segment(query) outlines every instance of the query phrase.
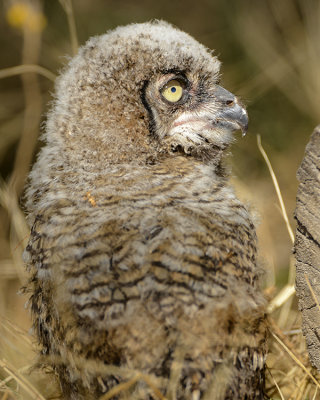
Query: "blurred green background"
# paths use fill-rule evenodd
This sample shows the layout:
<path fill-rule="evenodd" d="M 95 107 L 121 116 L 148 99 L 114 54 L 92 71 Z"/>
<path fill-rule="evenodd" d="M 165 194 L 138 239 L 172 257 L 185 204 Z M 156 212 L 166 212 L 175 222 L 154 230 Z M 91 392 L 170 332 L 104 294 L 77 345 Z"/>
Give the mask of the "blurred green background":
<path fill-rule="evenodd" d="M 2 178 L 0 224 L 0 281 L 2 312 L 6 313 L 12 301 L 10 294 L 15 292 L 23 280 L 23 267 L 20 260 L 22 250 L 27 240 L 28 230 L 18 206 L 23 209 L 23 183 L 40 144 L 37 139 L 45 118 L 54 90 L 53 80 L 36 73 L 24 73 L 9 77 L 11 67 L 23 64 L 37 64 L 57 75 L 72 55 L 72 44 L 68 21 L 75 22 L 78 41 L 81 46 L 91 35 L 99 35 L 119 25 L 147 21 L 154 18 L 167 20 L 193 36 L 200 42 L 214 50 L 222 62 L 222 85 L 232 92 L 240 96 L 247 106 L 250 119 L 249 132 L 245 138 L 238 137 L 237 143 L 233 144 L 231 161 L 236 189 L 243 200 L 249 202 L 259 224 L 259 234 L 261 253 L 261 262 L 266 269 L 265 286 L 280 285 L 287 280 L 287 270 L 292 245 L 279 209 L 274 189 L 266 165 L 256 145 L 258 132 L 272 163 L 281 187 L 291 222 L 293 218 L 297 185 L 295 174 L 303 156 L 305 146 L 313 129 L 320 121 L 320 2 L 316 0 L 186 0 L 182 1 L 174 0 L 151 1 L 143 0 L 73 0 L 73 18 L 68 0 L 31 0 L 17 1 L 3 0 L 1 5 L 0 24 L 0 173 Z M 20 302 L 11 306 L 17 310 L 20 306 Z"/>

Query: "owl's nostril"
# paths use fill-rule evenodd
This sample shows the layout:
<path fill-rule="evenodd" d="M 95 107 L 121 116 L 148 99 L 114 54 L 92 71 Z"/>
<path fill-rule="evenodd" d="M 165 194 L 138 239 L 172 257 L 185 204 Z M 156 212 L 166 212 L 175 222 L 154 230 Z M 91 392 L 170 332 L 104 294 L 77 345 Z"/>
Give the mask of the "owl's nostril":
<path fill-rule="evenodd" d="M 233 106 L 236 102 L 237 104 L 237 98 L 231 93 L 222 87 L 218 85 L 216 85 L 215 90 L 215 95 L 216 99 L 220 102 L 221 105 L 226 106 Z"/>

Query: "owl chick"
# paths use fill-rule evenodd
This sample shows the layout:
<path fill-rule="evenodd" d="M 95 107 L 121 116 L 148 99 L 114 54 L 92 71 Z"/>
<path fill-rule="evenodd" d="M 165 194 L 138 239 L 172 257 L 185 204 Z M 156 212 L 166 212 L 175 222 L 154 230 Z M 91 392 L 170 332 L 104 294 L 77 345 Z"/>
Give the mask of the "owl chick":
<path fill-rule="evenodd" d="M 222 162 L 235 130 L 247 131 L 247 113 L 237 98 L 219 85 L 220 62 L 211 52 L 188 35 L 164 22 L 155 21 L 118 28 L 102 36 L 92 38 L 82 47 L 57 81 L 55 103 L 49 115 L 44 136 L 45 144 L 31 173 L 26 194 L 31 234 L 24 256 L 30 273 L 31 306 L 35 331 L 40 342 L 42 363 L 53 367 L 59 377 L 64 399 L 97 399 L 109 390 L 112 399 L 263 399 L 265 339 L 264 302 L 258 286 L 255 228 L 246 207 L 238 200 L 229 184 Z"/>

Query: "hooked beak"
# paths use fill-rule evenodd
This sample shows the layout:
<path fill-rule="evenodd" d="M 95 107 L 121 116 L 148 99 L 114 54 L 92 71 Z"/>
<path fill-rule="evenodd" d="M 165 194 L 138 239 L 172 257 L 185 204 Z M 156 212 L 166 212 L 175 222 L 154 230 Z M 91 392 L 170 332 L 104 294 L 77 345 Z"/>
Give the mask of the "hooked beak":
<path fill-rule="evenodd" d="M 220 111 L 218 113 L 214 122 L 216 126 L 228 129 L 229 130 L 236 130 L 240 129 L 242 132 L 242 136 L 246 135 L 248 128 L 248 116 L 247 112 L 243 106 L 242 106 L 237 97 L 222 87 L 217 84 L 214 94 L 217 100 L 221 105 Z"/>
<path fill-rule="evenodd" d="M 166 136 L 166 140 L 173 148 L 182 147 L 185 153 L 190 154 L 191 151 L 198 146 L 203 146 L 207 152 L 211 145 L 217 147 L 224 148 L 231 143 L 233 137 L 232 132 L 238 130 L 242 131 L 243 137 L 246 133 L 248 128 L 248 115 L 245 109 L 241 104 L 237 97 L 220 86 L 216 85 L 210 94 L 209 101 L 200 103 L 196 110 L 182 112 L 173 122 Z"/>

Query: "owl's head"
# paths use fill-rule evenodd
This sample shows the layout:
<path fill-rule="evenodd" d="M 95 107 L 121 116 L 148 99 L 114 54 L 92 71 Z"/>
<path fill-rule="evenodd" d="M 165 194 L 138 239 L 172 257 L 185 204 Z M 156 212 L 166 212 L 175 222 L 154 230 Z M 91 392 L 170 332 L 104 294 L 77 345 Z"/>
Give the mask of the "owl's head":
<path fill-rule="evenodd" d="M 135 162 L 140 163 L 150 163 L 167 157 L 184 156 L 197 158 L 207 162 L 213 161 L 231 143 L 233 131 L 238 130 L 246 131 L 248 122 L 247 113 L 237 98 L 219 85 L 220 62 L 211 52 L 187 34 L 164 22 L 156 22 L 137 24 L 121 27 L 102 36 L 92 38 L 80 49 L 79 53 L 70 63 L 57 82 L 56 100 L 47 125 L 46 140 L 60 147 L 62 155 L 68 152 L 68 159 L 78 163 L 85 161 L 87 165 L 93 164 L 102 166 L 109 162 L 116 163 Z"/>

